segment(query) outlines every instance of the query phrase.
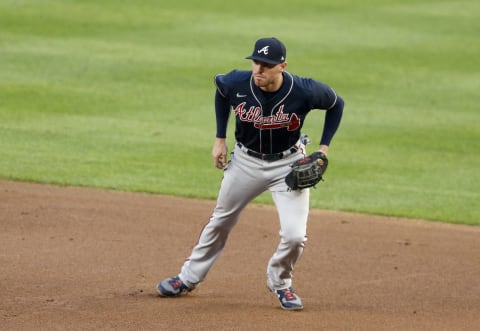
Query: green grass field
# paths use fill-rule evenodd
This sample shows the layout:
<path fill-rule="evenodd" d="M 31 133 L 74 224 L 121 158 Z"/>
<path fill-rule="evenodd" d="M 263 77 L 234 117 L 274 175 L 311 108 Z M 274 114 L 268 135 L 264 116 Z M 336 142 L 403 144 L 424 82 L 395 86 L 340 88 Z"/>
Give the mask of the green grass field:
<path fill-rule="evenodd" d="M 480 156 L 480 92 L 480 1 L 311 1 L 208 1 L 26 1 L 0 0 L 0 177 L 17 180 L 118 189 L 215 199 L 222 173 L 213 167 L 210 155 L 215 133 L 213 75 L 234 69 L 250 69 L 250 63 L 243 58 L 250 53 L 256 38 L 275 35 L 286 43 L 288 51 L 289 71 L 323 81 L 332 86 L 347 101 L 343 123 L 331 146 L 329 170 L 325 181 L 312 193 L 311 207 L 480 225 Z M 320 138 L 324 112 L 314 111 L 305 124 L 305 132 L 316 141 Z M 269 195 L 263 194 L 256 202 L 271 203 Z M 233 125 L 229 129 L 229 143 L 233 145 Z"/>

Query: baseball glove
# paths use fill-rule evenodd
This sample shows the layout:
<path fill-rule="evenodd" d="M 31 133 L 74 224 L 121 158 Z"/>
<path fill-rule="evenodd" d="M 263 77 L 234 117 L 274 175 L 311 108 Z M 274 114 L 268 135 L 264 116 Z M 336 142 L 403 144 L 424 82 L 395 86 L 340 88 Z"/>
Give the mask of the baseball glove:
<path fill-rule="evenodd" d="M 288 187 L 292 190 L 296 190 L 308 188 L 314 186 L 321 181 L 324 174 L 327 168 L 328 164 L 328 160 L 325 154 L 319 151 L 313 153 L 305 158 L 297 160 L 291 165 L 292 169 L 290 173 L 286 176 L 285 181 Z"/>

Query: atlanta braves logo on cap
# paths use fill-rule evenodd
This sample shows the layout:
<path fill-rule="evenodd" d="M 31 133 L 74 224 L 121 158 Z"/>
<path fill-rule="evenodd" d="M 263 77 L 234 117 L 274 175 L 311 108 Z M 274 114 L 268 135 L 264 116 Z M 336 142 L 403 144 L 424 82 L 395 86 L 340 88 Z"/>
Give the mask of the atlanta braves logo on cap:
<path fill-rule="evenodd" d="M 258 50 L 257 53 L 259 54 L 263 52 L 265 55 L 268 55 L 268 50 L 269 46 L 267 46 L 263 47 L 264 48 Z"/>
<path fill-rule="evenodd" d="M 285 62 L 286 58 L 286 48 L 284 44 L 279 40 L 273 37 L 269 38 L 263 38 L 256 41 L 252 55 L 245 58 L 249 59 L 259 61 L 271 64 L 279 64 Z"/>

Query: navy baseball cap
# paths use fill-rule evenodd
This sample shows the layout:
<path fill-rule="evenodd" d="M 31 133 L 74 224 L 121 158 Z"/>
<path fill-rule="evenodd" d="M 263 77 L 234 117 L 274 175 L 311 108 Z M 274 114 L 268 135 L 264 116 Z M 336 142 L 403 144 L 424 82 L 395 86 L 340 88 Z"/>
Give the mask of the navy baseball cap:
<path fill-rule="evenodd" d="M 252 55 L 245 58 L 248 59 L 255 60 L 271 64 L 279 64 L 285 62 L 286 58 L 286 49 L 284 44 L 279 40 L 273 37 L 269 38 L 263 38 L 256 41 Z"/>

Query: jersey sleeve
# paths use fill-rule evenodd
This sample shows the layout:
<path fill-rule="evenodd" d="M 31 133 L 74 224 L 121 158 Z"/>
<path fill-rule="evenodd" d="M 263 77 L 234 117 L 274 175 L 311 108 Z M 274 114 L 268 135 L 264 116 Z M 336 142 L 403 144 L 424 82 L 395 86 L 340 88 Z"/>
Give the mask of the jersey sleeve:
<path fill-rule="evenodd" d="M 216 127 L 216 138 L 226 138 L 228 122 L 230 113 L 230 107 L 228 101 L 221 93 L 217 88 L 215 95 L 215 105 Z"/>
<path fill-rule="evenodd" d="M 330 86 L 321 82 L 308 78 L 303 81 L 305 89 L 309 95 L 310 105 L 308 106 L 312 109 L 321 109 L 326 110 L 324 125 L 320 143 L 322 145 L 329 145 L 340 124 L 343 113 L 344 105 L 343 99 L 339 96 L 336 93 Z"/>
<path fill-rule="evenodd" d="M 229 86 L 232 84 L 229 84 L 231 75 L 236 71 L 234 70 L 227 74 L 217 74 L 214 78 L 214 82 L 216 87 L 215 100 L 216 131 L 216 138 L 225 138 L 226 136 L 229 116 L 230 114 L 230 108 L 229 97 L 231 88 Z"/>
<path fill-rule="evenodd" d="M 343 115 L 344 103 L 343 99 L 339 96 L 337 96 L 335 103 L 331 108 L 326 111 L 323 132 L 320 143 L 322 145 L 329 145 L 340 124 Z"/>
<path fill-rule="evenodd" d="M 214 80 L 217 90 L 224 98 L 228 98 L 231 89 L 230 86 L 230 78 L 235 72 L 235 70 L 232 71 L 226 74 L 219 74 L 215 75 Z"/>
<path fill-rule="evenodd" d="M 321 82 L 316 81 L 312 79 L 307 79 L 305 82 L 311 92 L 311 103 L 310 105 L 311 109 L 323 109 L 328 110 L 334 107 L 338 99 L 336 92 L 332 88 L 325 84 Z"/>

